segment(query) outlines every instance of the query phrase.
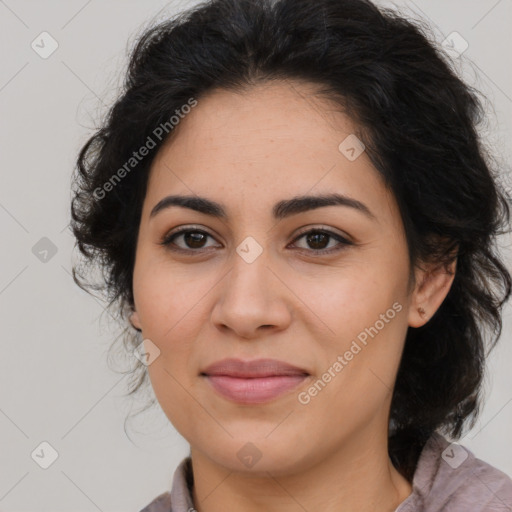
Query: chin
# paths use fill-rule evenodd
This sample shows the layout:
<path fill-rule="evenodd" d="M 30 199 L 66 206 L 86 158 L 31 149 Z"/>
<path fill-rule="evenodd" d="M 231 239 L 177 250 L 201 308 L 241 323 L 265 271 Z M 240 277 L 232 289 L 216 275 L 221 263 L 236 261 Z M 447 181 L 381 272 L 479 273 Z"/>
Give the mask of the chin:
<path fill-rule="evenodd" d="M 297 445 L 290 441 L 286 442 L 277 436 L 272 440 L 272 433 L 269 437 L 251 438 L 246 435 L 241 438 L 228 439 L 223 442 L 210 441 L 210 443 L 203 452 L 215 463 L 221 465 L 230 471 L 269 478 L 268 472 L 274 476 L 292 474 L 301 470 L 302 465 L 306 463 L 308 456 L 297 451 Z M 214 452 L 210 449 L 214 443 L 218 450 Z M 314 451 L 314 447 L 310 448 Z"/>

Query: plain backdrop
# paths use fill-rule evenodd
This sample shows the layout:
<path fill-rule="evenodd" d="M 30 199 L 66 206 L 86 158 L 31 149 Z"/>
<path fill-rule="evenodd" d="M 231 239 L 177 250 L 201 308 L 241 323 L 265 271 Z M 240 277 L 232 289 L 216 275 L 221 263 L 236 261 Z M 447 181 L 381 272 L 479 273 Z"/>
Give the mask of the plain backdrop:
<path fill-rule="evenodd" d="M 0 303 L 2 350 L 0 361 L 0 511 L 137 511 L 170 486 L 175 467 L 188 453 L 188 446 L 157 406 L 136 418 L 126 434 L 123 423 L 129 412 L 143 406 L 145 396 L 134 402 L 124 396 L 127 390 L 127 377 L 113 371 L 107 364 L 107 350 L 117 333 L 102 303 L 79 289 L 70 278 L 74 240 L 68 228 L 71 176 L 77 152 L 117 94 L 122 81 L 127 51 L 150 19 L 160 20 L 197 2 L 68 0 L 61 1 L 0 0 L 1 65 L 0 70 L 0 218 L 1 236 Z M 417 0 L 381 3 L 429 23 L 439 44 L 456 31 L 469 44 L 465 52 L 453 61 L 464 77 L 490 99 L 489 118 L 483 130 L 505 170 L 510 170 L 512 122 L 512 70 L 509 53 L 512 46 L 512 2 L 508 0 Z M 485 388 L 487 399 L 477 426 L 460 441 L 480 458 L 512 475 L 512 380 L 511 307 L 506 307 L 501 341 L 490 359 Z M 49 34 L 59 47 L 46 59 L 31 46 L 43 31 Z M 47 457 L 59 456 L 46 470 L 42 468 L 36 454 Z M 512 262 L 509 239 L 501 241 L 508 262 Z"/>

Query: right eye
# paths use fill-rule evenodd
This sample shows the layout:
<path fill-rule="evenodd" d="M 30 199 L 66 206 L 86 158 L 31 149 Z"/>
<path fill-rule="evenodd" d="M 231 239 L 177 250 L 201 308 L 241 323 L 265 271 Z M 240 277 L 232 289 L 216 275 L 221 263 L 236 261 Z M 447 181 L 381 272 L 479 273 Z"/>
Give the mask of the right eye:
<path fill-rule="evenodd" d="M 189 228 L 182 228 L 176 231 L 166 234 L 160 242 L 161 245 L 172 251 L 185 252 L 200 252 L 200 250 L 206 248 L 205 243 L 208 237 L 213 238 L 210 234 L 205 231 L 188 227 Z M 175 241 L 181 238 L 184 246 L 177 245 Z"/>

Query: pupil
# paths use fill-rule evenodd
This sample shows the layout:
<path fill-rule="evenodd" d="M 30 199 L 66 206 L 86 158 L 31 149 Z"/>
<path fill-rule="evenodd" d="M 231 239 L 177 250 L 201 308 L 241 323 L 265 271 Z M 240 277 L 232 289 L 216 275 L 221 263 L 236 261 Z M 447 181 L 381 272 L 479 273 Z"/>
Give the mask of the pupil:
<path fill-rule="evenodd" d="M 324 233 L 314 233 L 309 235 L 308 236 L 308 242 L 311 242 L 313 240 L 312 244 L 313 248 L 320 249 L 324 248 L 326 244 L 322 244 L 322 242 L 321 241 L 318 247 L 318 237 L 323 237 L 323 241 L 325 242 L 328 237 L 329 236 Z"/>
<path fill-rule="evenodd" d="M 201 244 L 202 239 L 204 239 L 205 235 L 201 233 L 195 232 L 190 232 L 185 234 L 185 240 L 187 244 L 191 247 L 195 248 L 199 247 L 199 249 L 202 245 Z"/>

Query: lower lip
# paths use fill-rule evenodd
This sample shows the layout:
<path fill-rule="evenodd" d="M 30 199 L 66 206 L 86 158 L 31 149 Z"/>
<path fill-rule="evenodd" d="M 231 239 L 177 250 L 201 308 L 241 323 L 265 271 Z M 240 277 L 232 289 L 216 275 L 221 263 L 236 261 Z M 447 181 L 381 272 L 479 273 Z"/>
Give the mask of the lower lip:
<path fill-rule="evenodd" d="M 226 398 L 238 403 L 251 404 L 265 403 L 287 392 L 301 384 L 308 376 L 306 375 L 280 376 L 275 376 L 256 378 L 239 378 L 222 375 L 207 375 L 206 378 L 211 384 L 216 391 Z"/>

